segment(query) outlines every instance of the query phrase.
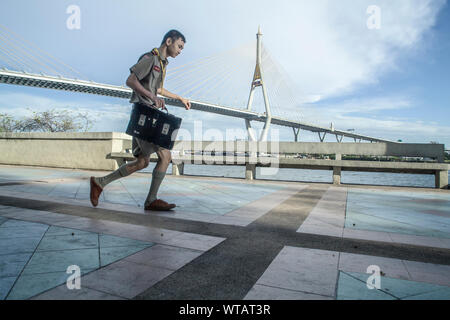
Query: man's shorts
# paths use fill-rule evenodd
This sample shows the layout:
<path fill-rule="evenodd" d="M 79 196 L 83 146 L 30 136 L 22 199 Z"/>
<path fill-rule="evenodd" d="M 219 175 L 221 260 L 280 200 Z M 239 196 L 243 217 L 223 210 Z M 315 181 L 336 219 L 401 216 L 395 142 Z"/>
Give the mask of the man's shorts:
<path fill-rule="evenodd" d="M 134 157 L 144 156 L 145 157 L 150 157 L 150 155 L 158 151 L 163 148 L 153 143 L 134 137 L 132 139 L 132 152 Z"/>

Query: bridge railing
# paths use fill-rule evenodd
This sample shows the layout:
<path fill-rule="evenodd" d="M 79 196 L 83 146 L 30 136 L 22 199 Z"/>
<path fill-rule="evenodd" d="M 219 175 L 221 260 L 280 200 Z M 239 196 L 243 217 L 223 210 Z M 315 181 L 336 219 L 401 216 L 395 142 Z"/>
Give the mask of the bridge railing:
<path fill-rule="evenodd" d="M 434 174 L 437 188 L 446 188 L 448 184 L 448 175 L 449 165 L 444 163 L 444 145 L 434 144 L 367 143 L 326 143 L 300 142 L 270 142 L 226 141 L 177 141 L 172 151 L 172 172 L 176 175 L 184 174 L 184 164 L 229 165 L 238 165 L 245 166 L 245 178 L 251 180 L 256 178 L 256 167 L 261 167 L 265 169 L 289 168 L 333 170 L 333 184 L 340 184 L 341 176 L 341 171 L 389 172 L 400 173 Z M 112 158 L 126 160 L 132 159 L 132 154 L 111 154 Z M 364 156 L 363 160 L 355 160 L 355 156 L 359 157 Z M 157 161 L 157 157 L 153 156 L 152 161 Z M 353 160 L 344 159 L 349 158 Z"/>
<path fill-rule="evenodd" d="M 422 158 L 435 161 L 440 163 L 444 162 L 444 144 L 417 144 L 395 143 L 364 143 L 302 142 L 274 142 L 270 141 L 266 142 L 232 141 L 179 141 L 175 143 L 173 150 L 177 151 L 192 152 L 196 153 L 201 152 L 206 153 L 211 152 L 216 153 L 239 153 L 246 152 L 250 157 L 252 153 L 269 154 L 280 156 L 311 155 L 335 155 L 336 160 L 340 159 L 345 155 L 352 156 L 409 157 Z"/>

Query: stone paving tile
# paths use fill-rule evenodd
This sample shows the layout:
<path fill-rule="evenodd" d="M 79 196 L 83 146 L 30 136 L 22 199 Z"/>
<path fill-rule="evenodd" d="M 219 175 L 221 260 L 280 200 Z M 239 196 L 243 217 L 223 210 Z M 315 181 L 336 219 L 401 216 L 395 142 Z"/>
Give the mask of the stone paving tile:
<path fill-rule="evenodd" d="M 0 277 L 0 300 L 4 300 L 8 294 L 10 290 L 14 284 L 17 278 L 16 276 L 12 277 Z"/>
<path fill-rule="evenodd" d="M 201 211 L 205 214 L 212 215 L 224 215 L 240 207 L 276 191 L 283 187 L 275 185 L 266 186 L 260 185 L 243 185 L 240 183 L 229 183 L 225 182 L 218 186 L 214 180 L 205 180 L 185 182 L 181 179 L 173 178 L 178 182 L 183 183 L 188 186 L 193 187 L 193 195 L 180 197 L 180 193 L 186 192 L 186 188 L 174 188 L 172 184 L 162 186 L 160 190 L 160 195 L 171 194 L 178 195 L 174 197 L 175 203 L 179 203 L 179 211 L 189 210 Z M 151 179 L 134 178 L 111 183 L 102 195 L 101 202 L 105 201 L 112 204 L 117 203 L 136 207 L 144 200 L 148 191 L 147 188 L 143 193 L 142 182 L 137 184 L 138 180 L 143 180 L 149 187 Z M 55 198 L 63 196 L 65 189 L 67 192 L 66 198 L 74 198 L 73 194 L 75 187 L 70 187 L 75 184 L 71 181 L 68 185 L 62 184 L 46 184 L 44 188 L 39 189 L 39 186 L 26 186 L 19 191 L 24 192 L 35 192 L 35 190 L 40 190 L 40 194 Z M 76 199 L 88 200 L 89 195 L 89 185 L 87 180 L 82 182 L 76 192 Z M 213 199 L 209 198 L 214 195 Z M 218 188 L 221 190 L 214 190 Z"/>
<path fill-rule="evenodd" d="M 298 188 L 288 188 L 279 190 L 265 196 L 256 201 L 251 202 L 232 211 L 226 214 L 227 217 L 236 217 L 247 218 L 251 217 L 255 220 L 271 210 L 278 205 L 291 197 L 298 192 L 308 187 L 307 186 L 303 186 Z"/>
<path fill-rule="evenodd" d="M 338 281 L 337 290 L 337 300 L 396 300 L 396 298 L 382 291 L 375 289 L 368 289 L 366 282 L 356 279 L 348 274 L 344 272 L 340 272 Z M 366 275 L 367 278 L 370 275 Z"/>
<path fill-rule="evenodd" d="M 5 207 L 1 210 L 0 211 L 3 217 L 5 216 L 5 214 L 11 213 L 24 212 L 25 212 L 30 209 L 25 209 L 16 207 L 8 206 L 9 207 Z"/>
<path fill-rule="evenodd" d="M 2 178 L 9 180 L 16 181 L 41 180 L 51 179 L 55 179 L 76 178 L 80 178 L 85 175 L 83 171 L 79 170 L 66 169 L 56 168 L 40 168 L 32 167 L 10 166 L 2 166 L 0 174 Z"/>
<path fill-rule="evenodd" d="M 124 298 L 119 297 L 106 293 L 92 289 L 86 288 L 81 285 L 81 289 L 75 289 L 69 290 L 65 284 L 55 288 L 33 297 L 31 300 L 124 300 Z"/>
<path fill-rule="evenodd" d="M 50 236 L 46 235 L 42 240 L 37 249 L 38 252 L 41 251 L 67 250 L 82 249 L 96 248 L 99 246 L 98 239 L 98 235 L 93 233 L 89 234 L 74 234 L 75 235 L 70 235 Z"/>
<path fill-rule="evenodd" d="M 199 211 L 194 208 L 187 209 L 187 208 L 182 209 L 178 209 L 178 207 L 177 207 L 169 213 L 159 212 L 153 212 L 151 213 L 152 215 L 168 217 L 171 218 L 188 220 L 206 222 L 218 221 L 221 217 L 222 216 L 213 215 L 203 212 L 204 213 L 199 213 Z M 183 211 L 185 210 L 192 210 L 190 211 Z M 207 212 L 207 209 L 203 210 Z"/>
<path fill-rule="evenodd" d="M 92 227 L 93 227 L 94 221 L 93 219 L 85 218 L 81 217 L 77 217 L 77 218 L 67 221 L 59 221 L 54 223 L 54 225 L 62 227 L 77 229 L 83 230 L 84 231 L 88 230 L 89 232 Z"/>
<path fill-rule="evenodd" d="M 410 276 L 402 260 L 389 258 L 366 255 L 356 254 L 341 252 L 339 259 L 339 265 L 338 267 L 340 271 L 349 272 L 366 273 L 369 266 L 375 265 L 380 267 L 381 272 L 383 272 L 386 277 L 402 279 L 407 280 L 411 280 Z"/>
<path fill-rule="evenodd" d="M 194 259 L 201 255 L 204 252 L 200 251 L 164 245 L 156 245 L 152 247 L 130 256 L 125 259 L 125 260 L 133 262 L 166 269 L 172 270 L 176 270 L 180 268 Z"/>
<path fill-rule="evenodd" d="M 48 194 L 49 196 L 56 197 L 64 197 L 75 198 L 76 195 L 80 186 L 81 182 L 71 182 L 67 183 L 68 182 L 64 183 L 56 184 L 54 188 Z"/>
<path fill-rule="evenodd" d="M 379 232 L 366 230 L 354 229 L 345 228 L 343 232 L 343 237 L 346 238 L 356 239 L 369 240 L 376 241 L 389 242 L 393 242 L 391 239 L 390 234 L 385 232 Z"/>
<path fill-rule="evenodd" d="M 256 218 L 247 218 L 230 216 L 224 215 L 225 216 L 220 216 L 209 221 L 209 222 L 229 225 L 242 226 L 246 226 L 256 220 Z"/>
<path fill-rule="evenodd" d="M 2 239 L 0 242 L 0 256 L 10 254 L 21 253 L 34 252 L 40 241 L 42 237 L 25 237 L 18 240 L 13 238 L 11 239 Z"/>
<path fill-rule="evenodd" d="M 32 242 L 28 253 L 23 254 L 7 252 L 0 256 L 0 295 L 8 299 L 26 299 L 64 283 L 69 276 L 66 272 L 69 265 L 75 265 L 79 266 L 83 275 L 106 265 L 110 265 L 119 260 L 152 246 L 154 244 L 120 237 L 116 237 L 54 226 L 49 228 L 49 234 L 43 237 L 37 249 L 36 245 L 39 241 Z M 16 229 L 21 225 L 35 226 L 40 224 L 11 220 L 10 226 L 3 230 Z M 100 292 L 90 291 L 92 297 L 98 296 L 105 298 L 115 298 Z M 19 238 L 21 244 L 27 244 L 29 240 L 35 238 Z M 20 274 L 20 276 L 14 284 L 15 277 Z M 7 243 L 8 238 L 0 244 Z M 5 296 L 12 289 L 8 297 Z"/>
<path fill-rule="evenodd" d="M 70 265 L 78 265 L 82 271 L 87 270 L 95 269 L 99 268 L 99 250 L 97 247 L 92 249 L 83 249 L 59 251 L 46 251 L 34 253 L 32 257 L 23 271 L 23 275 L 30 274 L 61 272 L 65 272 Z"/>
<path fill-rule="evenodd" d="M 81 282 L 85 287 L 96 290 L 108 293 L 119 297 L 131 299 L 169 275 L 174 271 L 171 270 L 153 267 L 152 267 L 123 260 L 109 265 L 103 268 L 93 272 L 81 278 Z"/>
<path fill-rule="evenodd" d="M 60 227 L 58 226 L 53 226 L 55 225 L 51 226 L 50 226 L 46 233 L 46 236 L 69 236 L 73 234 L 76 235 L 82 235 L 91 234 L 91 232 L 84 231 L 76 229 Z"/>
<path fill-rule="evenodd" d="M 181 233 L 179 232 L 166 229 L 135 225 L 131 224 L 123 224 L 122 226 L 114 235 L 126 237 L 132 239 L 160 243 L 164 243 L 177 236 Z"/>
<path fill-rule="evenodd" d="M 297 291 L 290 290 L 279 288 L 256 284 L 248 293 L 243 300 L 332 300 L 332 297 L 324 296 L 308 293 Z"/>
<path fill-rule="evenodd" d="M 21 272 L 31 257 L 33 253 L 30 252 L 26 253 L 16 253 L 5 255 L 0 255 L 0 278 L 7 277 L 18 277 Z"/>
<path fill-rule="evenodd" d="M 439 237 L 448 237 L 448 233 L 444 233 L 425 226 L 418 226 L 422 223 L 425 223 L 427 216 L 423 217 L 422 221 L 417 221 L 415 225 L 411 224 L 412 221 L 402 222 L 395 221 L 394 218 L 379 217 L 373 216 L 368 213 L 351 213 L 347 212 L 346 227 L 349 228 L 359 230 L 368 230 L 389 233 L 401 233 L 409 235 L 425 236 L 432 237 L 434 236 Z"/>
<path fill-rule="evenodd" d="M 140 251 L 152 246 L 154 244 L 146 244 L 144 245 L 139 245 L 128 246 L 114 247 L 100 247 L 100 267 L 103 267 Z"/>
<path fill-rule="evenodd" d="M 90 218 L 76 218 L 70 221 L 56 222 L 55 225 L 63 227 L 78 229 L 98 233 L 102 233 L 144 241 L 162 243 L 179 234 L 179 232 L 165 229 L 142 226 L 111 221 L 88 219 Z"/>
<path fill-rule="evenodd" d="M 429 194 L 421 192 L 413 192 L 409 193 L 403 192 L 375 190 L 350 190 L 348 197 L 347 221 L 350 223 L 349 227 L 354 223 L 360 228 L 376 231 L 395 233 L 402 233 L 414 235 L 431 237 L 433 236 L 450 238 L 450 221 L 447 221 L 450 216 L 450 196 L 443 194 Z"/>
<path fill-rule="evenodd" d="M 341 253 L 339 261 L 339 269 L 341 273 L 338 288 L 342 299 L 389 299 L 393 298 L 404 299 L 420 299 L 421 296 L 425 299 L 448 299 L 450 292 L 450 266 L 395 259 L 364 255 L 345 253 Z M 370 265 L 375 265 L 380 267 L 381 272 L 381 283 L 382 287 L 380 292 L 366 289 L 366 282 L 371 274 L 367 272 L 366 268 Z M 353 279 L 359 279 L 359 283 Z"/>
<path fill-rule="evenodd" d="M 137 279 L 133 278 L 136 274 L 142 276 L 147 284 L 159 281 L 152 278 L 145 278 L 144 267 L 161 272 L 160 279 L 165 277 L 163 270 L 169 274 L 207 250 L 221 242 L 222 238 L 210 237 L 141 226 L 123 225 L 114 222 L 92 221 L 88 219 L 43 212 L 35 212 L 31 210 L 0 206 L 0 215 L 4 218 L 28 217 L 29 221 L 42 222 L 62 226 L 79 227 L 83 230 L 77 236 L 87 239 L 88 232 L 102 232 L 123 237 L 133 234 L 133 239 L 160 243 L 149 248 L 130 245 L 134 242 L 124 239 L 121 247 L 110 247 L 100 248 L 100 259 L 107 264 L 117 258 L 128 257 L 119 262 L 113 262 L 106 267 L 90 273 L 82 278 L 92 277 L 98 279 L 112 277 L 113 273 L 119 274 L 121 269 L 123 274 L 107 293 L 101 288 L 83 288 L 88 295 L 106 297 L 110 296 L 117 298 L 120 292 L 123 298 L 132 298 L 134 293 L 124 288 L 125 282 L 138 283 Z M 347 256 L 334 252 L 313 252 L 318 250 L 285 247 L 280 254 L 265 272 L 267 282 L 258 282 L 249 293 L 255 296 L 276 294 L 296 299 L 333 298 L 335 293 L 329 294 L 326 283 L 321 285 L 322 292 L 311 284 L 312 282 L 331 281 L 334 274 L 335 284 L 338 279 L 337 262 L 339 260 L 339 270 L 346 270 L 342 277 L 352 275 L 353 281 L 359 271 L 366 278 L 365 270 L 357 269 L 367 263 L 380 264 L 387 277 L 410 277 L 423 282 L 446 283 L 444 277 L 448 277 L 448 270 L 438 265 L 424 267 L 412 264 L 406 271 L 407 262 L 398 260 L 386 265 L 386 261 L 377 257 L 366 258 Z M 162 186 L 160 192 L 169 199 L 176 199 L 181 192 L 192 193 L 185 197 L 174 216 L 182 217 L 183 213 L 188 214 L 187 210 L 198 208 L 199 202 L 203 211 L 197 216 L 209 216 L 212 223 L 224 223 L 226 217 L 231 224 L 244 223 L 240 218 L 255 219 L 260 210 L 248 211 L 248 215 L 239 216 L 239 212 L 232 209 L 255 203 L 259 203 L 277 194 L 279 196 L 287 193 L 281 187 L 267 186 L 257 186 L 253 184 L 231 183 L 218 184 L 216 180 L 186 181 L 174 178 L 181 183 Z M 19 186 L 16 191 L 35 192 L 34 198 L 38 200 L 52 197 L 58 201 L 89 206 L 88 196 L 89 186 L 87 179 L 79 183 L 75 194 L 69 184 L 50 183 Z M 304 225 L 312 230 L 316 227 L 315 233 L 330 232 L 343 226 L 339 216 L 335 217 L 332 210 L 340 212 L 345 203 L 339 196 L 342 188 L 329 187 L 330 192 L 326 193 L 315 209 L 317 214 L 312 216 L 309 224 Z M 110 198 L 108 192 L 103 193 L 102 205 L 111 205 L 118 208 L 119 206 L 104 201 L 123 201 L 123 208 L 135 208 L 136 213 L 145 214 L 136 204 L 144 199 L 148 190 L 142 191 L 142 183 L 129 178 L 130 186 L 126 185 L 123 178 L 124 185 L 116 187 L 111 183 Z M 387 242 L 400 241 L 411 241 L 409 235 L 361 231 L 378 241 L 385 238 Z M 60 227 L 53 226 L 46 232 L 50 240 L 70 238 L 66 230 Z M 299 274 L 297 271 L 299 264 L 312 270 L 317 264 L 320 260 L 320 270 L 330 271 L 335 262 L 335 273 L 326 272 L 327 276 L 322 276 L 317 272 Z M 431 216 L 429 226 L 438 221 L 443 213 L 440 206 L 436 206 L 426 215 Z M 436 296 L 437 292 L 443 296 L 446 288 L 424 293 L 419 291 L 405 297 Z M 437 242 L 444 243 L 443 239 L 436 238 L 434 242 L 423 236 L 421 244 L 436 246 Z M 349 227 L 345 236 L 362 236 L 357 230 Z M 400 219 L 403 211 L 399 209 L 391 212 L 393 218 Z M 136 192 L 132 197 L 120 195 L 125 190 Z M 133 275 L 125 275 L 130 266 L 138 271 Z M 5 271 L 6 276 L 0 279 L 9 279 L 8 275 L 13 274 L 18 270 Z M 46 273 L 48 279 L 57 277 L 57 272 Z M 13 255 L 2 253 L 2 241 L 0 241 L 0 254 L 5 257 Z M 375 211 L 378 206 L 369 204 L 365 207 Z M 417 224 L 421 220 L 413 215 L 411 221 Z M 120 244 L 122 240 L 112 238 L 111 243 Z M 412 210 L 418 208 L 415 204 L 408 207 Z M 10 264 L 13 268 L 20 269 L 19 265 Z M 149 187 L 150 179 L 143 179 Z M 321 222 L 323 229 L 316 228 Z M 227 214 L 238 213 L 227 218 Z M 299 254 L 297 249 L 306 250 Z M 82 201 L 68 198 L 82 198 Z M 216 203 L 207 198 L 215 198 Z M 58 287 L 47 292 L 57 291 Z M 2 188 L 8 192 L 13 189 Z M 34 191 L 40 186 L 40 192 Z M 45 278 L 38 281 L 45 283 Z M 195 198 L 199 192 L 202 196 Z M 137 248 L 142 251 L 134 253 Z M 109 276 L 107 270 L 113 271 Z M 41 282 L 40 287 L 45 287 Z M 20 295 L 20 290 L 15 294 Z M 213 184 L 218 188 L 212 188 Z M 24 272 L 24 276 L 30 275 Z M 423 283 L 418 285 L 423 287 Z"/>
<path fill-rule="evenodd" d="M 403 243 L 422 246 L 426 246 L 438 248 L 440 247 L 445 248 L 450 248 L 450 246 L 446 247 L 444 243 L 438 238 L 412 235 L 408 235 L 395 233 L 389 233 L 389 235 L 392 240 L 392 242 L 397 243 Z"/>
<path fill-rule="evenodd" d="M 179 235 L 165 242 L 165 244 L 170 245 L 191 249 L 203 251 L 206 251 L 215 246 L 221 242 L 225 240 L 225 238 L 215 237 L 197 234 L 181 232 Z"/>
<path fill-rule="evenodd" d="M 347 188 L 342 188 L 330 187 L 325 193 L 296 232 L 342 237 L 344 233 Z"/>
<path fill-rule="evenodd" d="M 330 251 L 288 247 L 284 247 L 263 274 L 256 284 L 264 285 L 319 295 L 334 297 L 335 291 L 335 287 L 338 274 L 337 270 L 339 253 Z"/>
<path fill-rule="evenodd" d="M 411 276 L 411 280 L 421 282 L 426 282 L 434 284 L 441 285 L 450 286 L 450 265 L 440 265 L 436 264 L 419 262 L 415 261 L 404 261 L 405 266 Z"/>
<path fill-rule="evenodd" d="M 403 298 L 403 300 L 450 300 L 450 289 L 448 288 L 444 288 L 442 289 L 430 292 L 420 294 Z"/>
<path fill-rule="evenodd" d="M 120 237 L 107 235 L 105 234 L 100 234 L 99 236 L 100 246 L 101 248 L 112 247 L 133 246 L 143 246 L 150 245 L 148 244 L 150 243 L 132 239 Z"/>
<path fill-rule="evenodd" d="M 443 296 L 437 299 L 442 299 L 450 296 L 450 287 L 445 287 L 427 283 L 397 279 L 381 276 L 380 279 L 380 289 L 376 290 L 375 289 L 369 290 L 367 287 L 366 282 L 368 278 L 368 274 L 350 272 L 346 272 L 346 274 L 359 280 L 361 284 L 360 290 L 354 290 L 353 295 L 354 299 L 361 299 L 364 295 L 363 291 L 378 291 L 391 296 L 396 299 L 403 299 L 420 295 L 434 293 L 437 291 Z M 349 293 L 346 294 L 348 297 Z"/>
<path fill-rule="evenodd" d="M 336 227 L 324 224 L 313 224 L 311 223 L 304 226 L 302 226 L 299 232 L 309 234 L 324 235 L 329 236 L 342 237 L 343 233 L 343 228 Z"/>
<path fill-rule="evenodd" d="M 63 283 L 65 283 L 70 275 L 65 272 L 58 272 L 41 274 L 37 274 L 23 275 L 18 279 L 10 293 L 7 298 L 7 300 L 21 300 L 28 299 L 42 292 L 50 289 Z"/>
<path fill-rule="evenodd" d="M 26 225 L 25 222 L 23 226 L 7 227 L 6 225 L 12 220 L 7 220 L 9 221 L 3 223 L 0 227 L 0 239 L 24 238 L 35 237 L 41 237 L 45 233 L 49 226 L 43 225 Z M 21 240 L 16 240 L 19 241 Z"/>
<path fill-rule="evenodd" d="M 22 208 L 10 207 L 10 208 L 3 210 L 3 212 L 2 216 L 6 218 L 7 218 L 30 221 L 39 221 L 43 217 L 47 215 L 47 213 L 43 211 L 40 211 Z"/>
<path fill-rule="evenodd" d="M 44 214 L 40 214 L 38 215 L 30 213 L 31 214 L 21 216 L 21 220 L 22 219 L 29 221 L 34 221 L 45 224 L 49 224 L 50 225 L 55 223 L 56 222 L 73 220 L 76 217 L 69 215 L 61 214 L 57 213 L 47 212 Z"/>
<path fill-rule="evenodd" d="M 343 229 L 344 227 L 344 216 L 341 217 L 340 218 L 336 212 L 325 211 L 325 210 L 321 208 L 322 209 L 314 210 L 314 214 L 307 218 L 306 225 L 312 224 L 313 225 L 325 225 L 329 227 Z"/>
<path fill-rule="evenodd" d="M 450 239 L 446 239 L 440 238 L 441 246 L 439 247 L 446 248 L 450 248 Z"/>
<path fill-rule="evenodd" d="M 270 205 L 274 206 L 278 203 L 280 194 L 289 197 L 289 193 L 282 190 L 286 187 L 275 185 L 266 186 L 253 184 L 245 185 L 238 183 L 222 183 L 218 186 L 214 180 L 202 181 L 192 181 L 188 183 L 182 179 L 175 179 L 193 188 L 192 195 L 186 196 L 186 188 L 174 188 L 173 184 L 160 188 L 160 196 L 178 205 L 173 215 L 162 213 L 150 213 L 154 214 L 183 219 L 207 222 L 212 221 L 216 223 L 236 225 L 247 225 L 255 219 L 261 216 L 264 212 L 254 215 L 252 220 L 243 213 L 235 212 L 238 208 L 262 201 L 266 198 Z M 142 183 L 137 183 L 133 180 L 142 180 L 140 177 L 111 183 L 102 194 L 98 208 L 126 211 L 141 214 L 149 214 L 143 210 L 143 203 L 147 195 L 147 190 L 142 193 Z M 87 206 L 91 206 L 89 200 L 89 185 L 87 180 L 81 183 L 75 198 L 70 195 L 63 196 L 58 190 L 59 186 L 47 194 L 36 195 L 32 193 L 15 192 L 8 192 L 10 196 L 26 197 L 32 199 Z M 223 216 L 229 214 L 240 216 L 244 219 L 223 218 L 215 220 L 217 216 Z M 44 220 L 48 223 L 53 224 L 53 220 Z M 270 198 L 277 201 L 269 201 Z M 221 188 L 219 191 L 214 188 Z M 109 191 L 109 187 L 114 187 Z"/>
<path fill-rule="evenodd" d="M 30 193 L 47 195 L 52 191 L 53 191 L 56 186 L 55 184 L 37 183 L 35 184 L 25 185 L 20 188 L 17 189 L 17 191 L 27 192 Z"/>
<path fill-rule="evenodd" d="M 249 214 L 248 217 L 240 217 L 237 215 L 235 216 L 227 214 L 222 215 L 218 214 L 210 214 L 209 209 L 199 210 L 194 209 L 196 208 L 191 208 L 192 212 L 189 212 L 177 209 L 169 213 L 165 213 L 153 212 L 150 214 L 154 215 L 161 216 L 178 219 L 197 221 L 209 223 L 223 224 L 230 225 L 242 226 L 246 226 L 255 220 L 258 217 L 251 217 Z M 201 211 L 204 213 L 197 213 Z M 197 211 L 195 213 L 192 211 Z M 262 214 L 259 213 L 258 216 Z"/>

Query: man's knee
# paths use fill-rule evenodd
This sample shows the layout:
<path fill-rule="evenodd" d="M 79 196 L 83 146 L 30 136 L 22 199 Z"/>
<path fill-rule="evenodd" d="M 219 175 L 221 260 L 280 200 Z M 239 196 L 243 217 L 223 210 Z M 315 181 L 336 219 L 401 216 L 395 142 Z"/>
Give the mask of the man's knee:
<path fill-rule="evenodd" d="M 147 157 L 139 157 L 137 163 L 140 170 L 145 168 L 148 167 L 149 163 L 150 163 L 150 159 Z"/>
<path fill-rule="evenodd" d="M 162 150 L 158 152 L 159 160 L 160 161 L 168 165 L 171 161 L 172 160 L 171 153 L 169 150 Z"/>

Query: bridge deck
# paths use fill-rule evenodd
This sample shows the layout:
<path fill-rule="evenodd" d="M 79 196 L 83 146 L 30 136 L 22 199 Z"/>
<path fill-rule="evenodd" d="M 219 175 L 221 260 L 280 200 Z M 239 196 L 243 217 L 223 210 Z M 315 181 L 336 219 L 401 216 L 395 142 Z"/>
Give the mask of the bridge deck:
<path fill-rule="evenodd" d="M 90 81 L 86 81 L 75 79 L 69 79 L 44 75 L 40 75 L 18 72 L 4 69 L 0 71 L 0 83 L 29 86 L 52 89 L 70 91 L 129 99 L 131 96 L 132 91 L 127 87 L 96 83 Z M 345 131 L 337 130 L 291 120 L 277 117 L 271 117 L 271 123 L 277 125 L 291 127 L 314 132 L 333 135 L 366 141 L 375 142 L 394 142 L 392 141 L 358 134 Z M 196 101 L 191 101 L 192 109 L 207 112 L 256 121 L 265 123 L 267 118 L 265 115 L 250 111 Z M 173 99 L 165 98 L 166 104 L 179 107 L 184 107 L 180 102 Z"/>

